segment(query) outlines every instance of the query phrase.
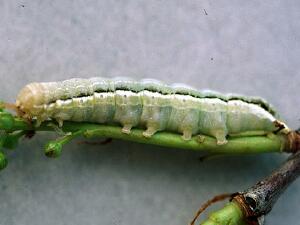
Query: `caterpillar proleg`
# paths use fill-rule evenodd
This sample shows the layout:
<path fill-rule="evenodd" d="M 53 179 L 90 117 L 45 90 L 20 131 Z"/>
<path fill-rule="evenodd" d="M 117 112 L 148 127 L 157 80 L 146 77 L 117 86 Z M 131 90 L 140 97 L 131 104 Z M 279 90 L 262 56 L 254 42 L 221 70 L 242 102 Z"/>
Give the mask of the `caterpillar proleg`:
<path fill-rule="evenodd" d="M 134 126 L 145 129 L 143 135 L 148 138 L 160 131 L 169 131 L 182 134 L 182 139 L 189 141 L 193 135 L 208 135 L 216 138 L 218 144 L 226 144 L 228 135 L 232 136 L 255 135 L 265 135 L 270 133 L 288 131 L 287 126 L 278 120 L 275 111 L 264 99 L 232 95 L 223 95 L 219 93 L 210 91 L 200 91 L 180 84 L 167 85 L 155 80 L 148 79 L 136 81 L 125 78 L 109 79 L 97 77 L 88 79 L 75 78 L 59 82 L 33 83 L 26 85 L 20 92 L 16 101 L 16 105 L 26 118 L 36 118 L 38 124 L 49 119 L 56 119 L 61 127 L 64 121 L 92 122 L 104 124 L 117 124 L 122 126 L 122 132 L 129 133 Z"/>

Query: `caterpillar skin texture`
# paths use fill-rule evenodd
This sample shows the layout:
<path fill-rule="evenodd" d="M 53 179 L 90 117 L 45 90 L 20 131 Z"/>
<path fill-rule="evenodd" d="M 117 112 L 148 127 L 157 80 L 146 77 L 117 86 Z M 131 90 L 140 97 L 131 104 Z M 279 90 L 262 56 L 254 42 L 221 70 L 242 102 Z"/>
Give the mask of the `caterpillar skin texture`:
<path fill-rule="evenodd" d="M 122 126 L 122 132 L 129 133 L 132 127 L 144 128 L 143 136 L 150 137 L 158 131 L 168 131 L 181 133 L 184 140 L 190 140 L 193 135 L 199 135 L 203 134 L 215 137 L 218 144 L 226 144 L 226 135 L 265 135 L 279 130 L 278 124 L 287 131 L 287 126 L 277 120 L 275 112 L 265 101 L 259 98 L 251 98 L 242 96 L 222 95 L 216 92 L 206 91 L 198 91 L 190 87 L 176 84 L 169 86 L 154 80 L 147 79 L 139 82 L 124 78 L 108 79 L 97 77 L 86 79 L 76 78 L 60 82 L 32 83 L 25 86 L 20 92 L 16 101 L 16 106 L 24 113 L 24 117 L 37 119 L 38 124 L 48 119 L 56 119 L 61 127 L 64 121 L 93 122 L 104 124 L 118 124 Z"/>

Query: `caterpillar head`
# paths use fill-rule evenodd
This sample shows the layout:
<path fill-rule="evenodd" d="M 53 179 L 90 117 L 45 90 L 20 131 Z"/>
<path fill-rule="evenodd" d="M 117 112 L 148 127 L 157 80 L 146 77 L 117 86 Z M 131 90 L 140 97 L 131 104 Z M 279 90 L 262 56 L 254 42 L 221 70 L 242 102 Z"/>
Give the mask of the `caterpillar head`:
<path fill-rule="evenodd" d="M 43 103 L 44 97 L 44 90 L 43 85 L 42 85 L 38 83 L 31 83 L 27 85 L 19 92 L 19 93 L 17 97 L 16 104 L 17 110 L 17 114 L 25 118 L 31 118 L 39 114 L 40 109 L 39 105 L 40 107 Z"/>

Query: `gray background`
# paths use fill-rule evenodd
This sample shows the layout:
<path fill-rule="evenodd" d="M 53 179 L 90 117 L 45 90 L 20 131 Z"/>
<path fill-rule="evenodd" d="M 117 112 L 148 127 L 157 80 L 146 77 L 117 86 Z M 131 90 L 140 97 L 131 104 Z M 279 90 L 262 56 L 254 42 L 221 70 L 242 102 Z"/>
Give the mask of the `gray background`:
<path fill-rule="evenodd" d="M 211 1 L 207 0 L 197 1 L 111 0 L 107 1 L 85 0 L 70 1 L 64 0 L 41 1 L 35 0 L 30 1 L 0 0 L 0 93 L 1 99 L 13 102 L 21 86 L 34 81 L 53 81 L 76 77 L 107 76 L 126 76 L 136 78 L 156 78 L 168 83 L 177 82 L 185 83 L 200 89 L 207 88 L 220 91 L 262 96 L 276 107 L 284 120 L 293 128 L 299 127 L 300 44 L 300 1 Z M 181 225 L 188 223 L 201 203 L 216 194 L 243 190 L 268 174 L 284 160 L 285 156 L 277 154 L 242 156 L 229 156 L 200 163 L 198 159 L 201 153 L 117 141 L 105 146 L 78 145 L 77 140 L 65 147 L 62 157 L 50 160 L 44 156 L 42 148 L 47 140 L 55 137 L 51 134 L 41 134 L 30 140 L 24 140 L 17 150 L 8 152 L 9 167 L 0 174 L 0 224 L 32 224 L 74 224 L 134 225 L 163 224 Z M 296 181 L 279 200 L 276 206 L 267 218 L 267 225 L 299 224 L 300 181 Z"/>

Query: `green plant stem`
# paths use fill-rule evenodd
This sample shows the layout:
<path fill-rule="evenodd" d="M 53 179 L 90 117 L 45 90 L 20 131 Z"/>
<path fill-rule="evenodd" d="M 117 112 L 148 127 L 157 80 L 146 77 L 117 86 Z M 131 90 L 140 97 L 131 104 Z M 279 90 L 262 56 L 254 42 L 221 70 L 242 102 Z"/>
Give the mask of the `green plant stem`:
<path fill-rule="evenodd" d="M 121 128 L 118 126 L 105 125 L 89 123 L 65 122 L 61 128 L 65 132 L 76 132 L 80 130 L 83 131 L 86 137 L 102 137 L 126 140 L 127 141 L 132 141 L 147 144 L 159 145 L 166 147 L 188 149 L 199 151 L 205 151 L 214 153 L 231 154 L 235 153 L 239 154 L 244 153 L 251 153 L 255 154 L 259 153 L 276 152 L 283 152 L 286 145 L 286 136 L 281 134 L 266 136 L 258 136 L 228 137 L 228 143 L 224 145 L 216 145 L 216 139 L 212 137 L 201 135 L 200 139 L 198 135 L 194 137 L 189 142 L 182 139 L 180 134 L 178 134 L 167 132 L 158 132 L 150 138 L 147 138 L 142 135 L 143 129 L 132 129 L 131 133 L 129 134 L 122 133 Z M 42 123 L 38 128 L 19 118 L 7 115 L 3 117 L 0 113 L 0 130 L 4 130 L 8 132 L 18 131 L 20 130 L 27 131 L 31 130 L 38 131 L 53 131 L 53 122 L 50 121 Z"/>
<path fill-rule="evenodd" d="M 203 136 L 204 140 L 199 143 L 199 137 L 194 137 L 189 141 L 184 141 L 180 135 L 172 133 L 166 132 L 161 132 L 156 134 L 150 138 L 145 138 L 142 134 L 143 131 L 138 129 L 133 129 L 129 135 L 121 132 L 121 128 L 118 127 L 106 126 L 101 125 L 94 129 L 87 129 L 86 136 L 89 137 L 107 137 L 125 140 L 129 141 L 133 141 L 145 144 L 150 144 L 163 146 L 168 147 L 176 148 L 189 149 L 199 151 L 206 151 L 216 153 L 220 153 L 224 154 L 231 153 L 253 153 L 276 152 L 281 152 L 283 148 L 284 139 L 280 135 L 276 136 L 271 139 L 267 137 L 260 136 L 252 137 L 232 137 L 228 139 L 228 143 L 224 145 L 216 145 L 216 139 L 208 136 Z"/>
<path fill-rule="evenodd" d="M 200 225 L 246 225 L 245 218 L 243 212 L 243 211 L 237 202 L 232 201 L 232 202 L 227 203 L 227 205 L 221 209 L 210 214 L 209 218 Z"/>
<path fill-rule="evenodd" d="M 66 144 L 75 138 L 83 134 L 84 131 L 79 130 L 79 131 L 71 133 L 68 133 L 62 137 L 58 138 L 58 139 L 48 142 L 45 147 L 45 154 L 49 157 L 57 157 L 61 155 L 63 145 Z"/>

